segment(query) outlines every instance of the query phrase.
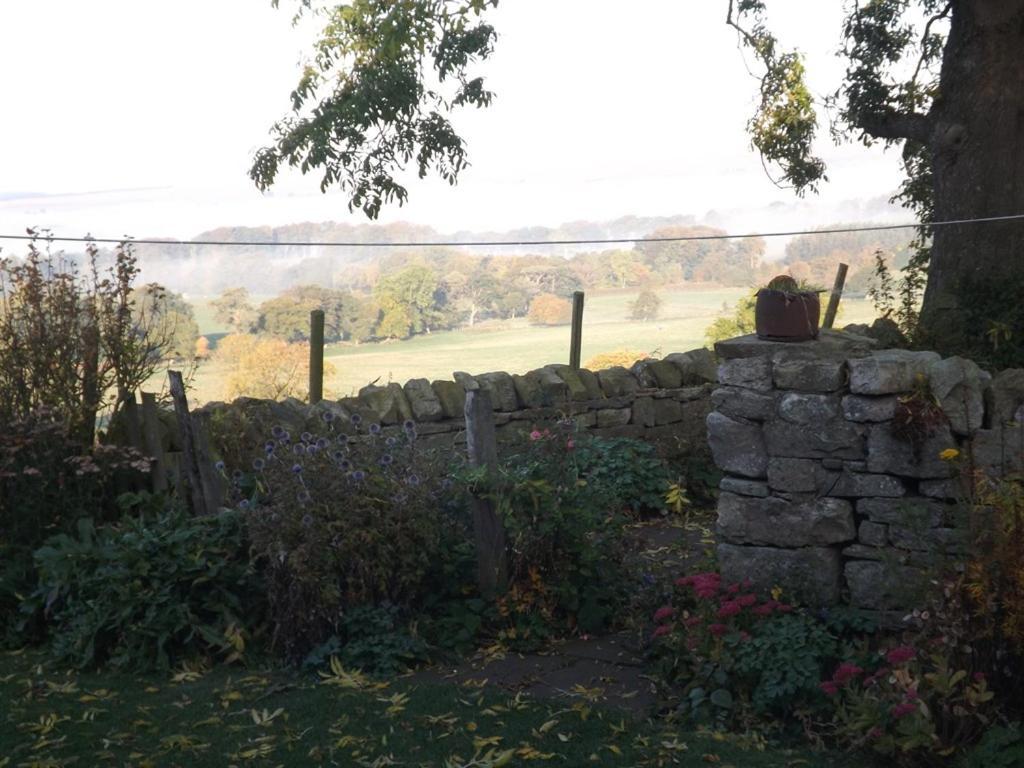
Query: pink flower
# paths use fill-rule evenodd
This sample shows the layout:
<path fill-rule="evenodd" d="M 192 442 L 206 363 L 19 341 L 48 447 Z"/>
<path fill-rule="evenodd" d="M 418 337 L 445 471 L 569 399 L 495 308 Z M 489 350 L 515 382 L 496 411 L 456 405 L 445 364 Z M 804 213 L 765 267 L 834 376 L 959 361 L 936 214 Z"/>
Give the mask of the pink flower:
<path fill-rule="evenodd" d="M 690 586 L 693 584 L 693 576 L 687 576 L 675 579 L 675 585 L 679 587 Z"/>
<path fill-rule="evenodd" d="M 833 676 L 833 681 L 838 685 L 843 685 L 862 674 L 864 670 L 858 666 L 848 662 L 844 662 L 838 666 Z"/>
<path fill-rule="evenodd" d="M 917 705 L 912 702 L 906 701 L 892 708 L 890 715 L 895 719 L 899 719 L 910 714 L 911 714 L 917 710 Z"/>
<path fill-rule="evenodd" d="M 770 616 L 775 609 L 777 605 L 776 601 L 770 600 L 763 604 L 755 607 L 751 610 L 755 615 L 765 617 Z"/>
<path fill-rule="evenodd" d="M 826 695 L 831 696 L 835 695 L 838 691 L 838 687 L 834 682 L 830 681 L 825 681 L 820 684 L 820 688 Z"/>
<path fill-rule="evenodd" d="M 886 655 L 886 660 L 893 665 L 897 665 L 912 660 L 916 655 L 916 650 L 909 646 L 902 646 L 891 649 Z"/>
<path fill-rule="evenodd" d="M 671 606 L 667 605 L 658 609 L 653 616 L 653 620 L 656 622 L 661 622 L 675 614 L 675 608 Z"/>
<path fill-rule="evenodd" d="M 688 627 L 692 627 L 698 625 L 702 622 L 702 618 L 698 616 L 692 616 L 684 619 L 684 625 Z"/>
<path fill-rule="evenodd" d="M 870 740 L 876 740 L 882 737 L 884 733 L 881 728 L 876 726 L 869 731 L 867 735 Z"/>
<path fill-rule="evenodd" d="M 534 430 L 530 432 L 529 437 L 531 441 L 538 441 L 543 437 L 542 433 L 538 430 L 534 429 Z"/>
<path fill-rule="evenodd" d="M 729 594 L 735 594 L 740 591 L 740 585 L 737 583 L 733 583 L 729 585 L 727 590 Z"/>
<path fill-rule="evenodd" d="M 739 614 L 742 609 L 738 602 L 733 600 L 722 602 L 717 614 L 719 618 L 727 618 Z"/>
<path fill-rule="evenodd" d="M 919 699 L 919 694 L 916 688 L 909 688 L 906 693 L 906 701 L 915 701 Z"/>
<path fill-rule="evenodd" d="M 750 578 L 746 578 L 742 583 L 743 589 L 750 590 L 753 586 L 753 582 Z"/>
<path fill-rule="evenodd" d="M 574 449 L 575 445 L 574 440 L 570 438 L 569 440 L 568 438 L 566 445 L 566 449 L 570 451 Z"/>
<path fill-rule="evenodd" d="M 778 603 L 776 609 L 779 613 L 788 614 L 794 610 L 792 605 L 787 604 L 783 603 Z"/>
<path fill-rule="evenodd" d="M 728 631 L 728 627 L 726 625 L 718 623 L 708 625 L 708 630 L 713 636 L 719 637 L 723 635 Z"/>
<path fill-rule="evenodd" d="M 653 637 L 660 637 L 669 634 L 672 630 L 671 626 L 667 624 L 664 624 L 657 626 L 653 633 Z"/>
<path fill-rule="evenodd" d="M 748 607 L 753 606 L 756 602 L 756 596 L 753 594 L 744 594 L 737 597 L 735 601 L 737 603 L 742 607 Z"/>

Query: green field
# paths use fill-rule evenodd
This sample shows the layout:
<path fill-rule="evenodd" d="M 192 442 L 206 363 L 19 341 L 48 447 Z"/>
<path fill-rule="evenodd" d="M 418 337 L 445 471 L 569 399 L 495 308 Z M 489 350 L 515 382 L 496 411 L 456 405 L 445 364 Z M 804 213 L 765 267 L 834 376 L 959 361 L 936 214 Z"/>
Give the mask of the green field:
<path fill-rule="evenodd" d="M 326 354 L 336 373 L 325 381 L 325 390 L 335 397 L 351 395 L 370 382 L 403 382 L 411 378 L 450 378 L 455 370 L 477 373 L 498 370 L 519 373 L 554 362 L 568 362 L 569 326 L 535 327 L 522 319 L 486 322 L 470 328 L 421 335 L 405 341 L 356 345 L 331 345 Z M 582 359 L 625 347 L 658 356 L 703 346 L 705 330 L 719 315 L 732 313 L 735 302 L 748 291 L 742 288 L 693 289 L 664 290 L 660 319 L 649 323 L 628 320 L 628 304 L 636 296 L 635 292 L 588 294 L 585 307 Z M 223 371 L 214 360 L 203 364 L 197 373 L 193 398 L 199 403 L 223 398 Z M 845 299 L 837 325 L 872 319 L 875 310 L 866 299 Z M 214 323 L 206 301 L 194 301 L 202 334 L 225 331 Z"/>

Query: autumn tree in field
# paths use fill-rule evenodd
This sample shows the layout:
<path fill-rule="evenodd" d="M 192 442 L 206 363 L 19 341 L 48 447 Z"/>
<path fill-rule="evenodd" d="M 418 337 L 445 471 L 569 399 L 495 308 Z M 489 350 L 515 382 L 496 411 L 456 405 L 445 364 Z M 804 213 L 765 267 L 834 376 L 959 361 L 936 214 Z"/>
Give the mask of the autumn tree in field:
<path fill-rule="evenodd" d="M 629 307 L 629 313 L 630 319 L 638 321 L 654 321 L 659 315 L 662 303 L 662 299 L 653 291 L 646 289 L 638 294 L 637 298 L 630 302 Z"/>
<path fill-rule="evenodd" d="M 567 299 L 550 294 L 540 294 L 531 301 L 528 313 L 529 322 L 534 325 L 565 325 L 571 323 L 572 313 L 572 304 Z"/>
<path fill-rule="evenodd" d="M 309 362 L 309 347 L 307 343 L 289 343 L 280 339 L 262 338 L 249 334 L 232 334 L 220 340 L 213 359 L 226 368 L 224 398 L 229 401 L 242 396 L 278 400 L 291 397 L 302 399 L 308 398 Z M 325 361 L 324 374 L 326 378 L 334 374 L 334 367 Z"/>

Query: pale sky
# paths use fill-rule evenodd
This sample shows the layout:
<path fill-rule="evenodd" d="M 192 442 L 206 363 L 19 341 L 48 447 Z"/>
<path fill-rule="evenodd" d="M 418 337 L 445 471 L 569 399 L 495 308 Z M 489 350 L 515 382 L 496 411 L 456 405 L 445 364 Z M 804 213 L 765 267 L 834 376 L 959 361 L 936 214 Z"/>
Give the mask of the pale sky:
<path fill-rule="evenodd" d="M 293 30 L 288 0 L 275 12 L 268 0 L 1 0 L 0 11 L 0 232 L 17 232 L 30 225 L 48 226 L 65 235 L 188 237 L 214 226 L 281 224 L 309 220 L 366 221 L 362 213 L 350 214 L 341 193 L 320 194 L 318 176 L 290 176 L 269 194 L 259 194 L 246 175 L 254 151 L 266 141 L 271 124 L 286 113 L 309 30 Z M 794 196 L 771 185 L 743 130 L 757 94 L 732 30 L 723 24 L 728 0 L 504 0 L 491 17 L 501 37 L 485 71 L 498 98 L 490 109 L 456 114 L 455 125 L 468 143 L 471 163 L 455 189 L 436 181 L 409 181 L 410 203 L 383 211 L 381 221 L 407 220 L 444 230 L 505 228 L 620 216 L 739 211 L 732 226 L 771 228 L 776 221 L 761 209 L 775 202 L 795 203 Z M 799 206 L 799 221 L 812 226 L 835 220 L 841 201 L 890 195 L 899 181 L 898 153 L 852 146 L 834 148 L 823 125 L 820 151 L 829 163 L 830 183 Z M 842 3 L 837 0 L 777 0 L 768 4 L 772 22 L 784 43 L 806 53 L 812 88 L 821 96 L 836 88 L 843 64 L 836 58 Z"/>

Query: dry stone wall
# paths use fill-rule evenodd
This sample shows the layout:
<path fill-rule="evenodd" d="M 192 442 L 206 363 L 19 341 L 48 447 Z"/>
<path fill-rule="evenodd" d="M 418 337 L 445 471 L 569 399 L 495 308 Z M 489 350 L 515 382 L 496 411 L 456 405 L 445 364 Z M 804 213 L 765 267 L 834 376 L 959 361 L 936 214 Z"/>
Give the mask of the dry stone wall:
<path fill-rule="evenodd" d="M 911 606 L 936 563 L 963 552 L 966 522 L 956 500 L 963 497 L 958 471 L 961 464 L 995 475 L 1024 470 L 1024 370 L 1004 371 L 993 378 L 968 359 L 944 358 L 933 352 L 874 349 L 872 340 L 850 334 L 822 332 L 821 340 L 785 345 L 745 336 L 715 345 L 721 362 L 707 422 L 709 443 L 716 464 L 724 473 L 718 507 L 718 553 L 723 577 L 731 582 L 751 578 L 764 590 L 777 586 L 814 604 L 844 602 L 883 614 Z M 958 459 L 941 458 L 948 449 L 958 450 Z"/>
<path fill-rule="evenodd" d="M 384 432 L 399 431 L 406 420 L 415 420 L 419 439 L 435 448 L 461 450 L 464 445 L 464 410 L 466 391 L 478 387 L 490 392 L 499 443 L 514 440 L 523 433 L 571 417 L 579 428 L 596 435 L 633 437 L 654 443 L 663 458 L 674 459 L 707 453 L 706 422 L 717 364 L 711 350 L 701 349 L 668 355 L 660 360 L 642 360 L 629 369 L 618 367 L 597 371 L 573 370 L 567 365 L 549 365 L 521 375 L 498 372 L 475 374 L 455 372 L 452 380 L 413 379 L 405 383 L 363 387 L 357 396 L 309 405 L 293 399 L 279 402 L 241 398 L 231 403 L 210 403 L 200 410 L 213 422 L 238 424 L 253 433 L 238 441 L 260 446 L 275 423 L 294 431 L 318 431 L 324 413 L 331 413 L 336 425 L 349 423 L 355 414 L 366 424 L 379 423 Z"/>

